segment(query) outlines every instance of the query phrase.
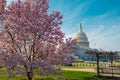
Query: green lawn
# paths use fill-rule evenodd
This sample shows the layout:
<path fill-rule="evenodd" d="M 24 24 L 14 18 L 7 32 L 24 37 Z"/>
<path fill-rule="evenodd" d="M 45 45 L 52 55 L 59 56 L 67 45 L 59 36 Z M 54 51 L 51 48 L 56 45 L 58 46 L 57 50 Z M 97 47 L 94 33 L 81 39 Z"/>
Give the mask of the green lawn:
<path fill-rule="evenodd" d="M 100 79 L 99 77 L 99 79 L 95 77 L 96 75 L 97 74 L 90 72 L 86 72 L 76 71 L 72 71 L 64 70 L 66 71 L 61 71 L 63 72 L 63 76 L 65 79 L 66 80 L 106 80 L 104 79 Z"/>
<path fill-rule="evenodd" d="M 107 79 L 99 79 L 94 76 L 97 74 L 90 72 L 85 72 L 77 71 L 73 71 L 63 70 L 61 76 L 51 76 L 47 77 L 43 76 L 35 75 L 33 80 L 105 80 Z M 9 80 L 26 80 L 26 78 L 27 77 L 23 76 L 18 75 L 18 76 L 12 78 Z M 0 80 L 6 80 L 7 75 L 5 74 L 0 74 Z M 41 78 L 42 78 L 43 79 L 41 79 Z"/>

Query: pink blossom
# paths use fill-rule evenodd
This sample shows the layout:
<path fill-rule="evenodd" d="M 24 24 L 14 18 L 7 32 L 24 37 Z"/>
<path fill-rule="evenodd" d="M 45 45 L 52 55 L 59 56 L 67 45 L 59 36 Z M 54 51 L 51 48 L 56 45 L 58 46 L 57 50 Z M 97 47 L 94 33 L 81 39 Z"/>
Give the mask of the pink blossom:
<path fill-rule="evenodd" d="M 0 62 L 4 64 L 3 65 L 8 67 L 8 69 L 6 71 L 9 73 L 18 74 L 18 73 L 27 75 L 28 76 L 28 80 L 32 80 L 34 73 L 33 71 L 36 70 L 40 75 L 56 73 L 57 69 L 53 66 L 55 65 L 60 66 L 58 65 L 66 64 L 67 62 L 67 57 L 65 56 L 69 56 L 73 51 L 71 47 L 71 46 L 75 44 L 76 41 L 73 39 L 72 38 L 66 39 L 65 43 L 64 40 L 64 35 L 65 35 L 61 30 L 59 26 L 62 24 L 62 15 L 57 11 L 53 11 L 49 16 L 48 12 L 48 8 L 49 8 L 48 4 L 48 0 L 29 0 L 21 1 L 23 0 L 19 0 L 16 2 L 13 1 L 8 7 L 9 8 L 1 8 L 1 10 L 6 10 L 6 13 L 4 13 L 0 14 L 1 15 L 5 15 L 3 21 L 4 31 L 0 32 L 0 44 L 1 42 L 0 49 L 1 47 L 0 56 Z"/>

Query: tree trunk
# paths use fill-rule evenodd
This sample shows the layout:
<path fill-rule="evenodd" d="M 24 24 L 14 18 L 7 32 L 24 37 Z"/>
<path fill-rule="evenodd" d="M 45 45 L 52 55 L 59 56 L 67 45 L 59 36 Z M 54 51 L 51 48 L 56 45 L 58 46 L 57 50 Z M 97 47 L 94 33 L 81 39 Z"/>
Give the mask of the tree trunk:
<path fill-rule="evenodd" d="M 33 72 L 27 72 L 27 74 L 28 80 L 32 80 L 33 76 Z"/>

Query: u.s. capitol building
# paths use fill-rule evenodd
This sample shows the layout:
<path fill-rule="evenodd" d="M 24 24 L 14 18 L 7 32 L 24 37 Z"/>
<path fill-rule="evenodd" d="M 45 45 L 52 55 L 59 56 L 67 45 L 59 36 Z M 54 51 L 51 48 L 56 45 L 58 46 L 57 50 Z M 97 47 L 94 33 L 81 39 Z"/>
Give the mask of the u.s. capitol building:
<path fill-rule="evenodd" d="M 76 45 L 72 46 L 72 47 L 74 50 L 75 52 L 71 55 L 74 57 L 78 59 L 80 59 L 86 61 L 96 61 L 96 56 L 93 52 L 93 55 L 92 53 L 90 54 L 86 54 L 87 50 L 93 51 L 97 51 L 97 49 L 94 49 L 90 48 L 88 38 L 84 31 L 83 32 L 82 25 L 80 24 L 79 30 L 76 34 L 74 38 L 74 39 L 78 40 L 77 41 Z M 107 56 L 103 55 L 105 54 L 102 55 L 103 54 L 99 55 L 99 60 L 102 61 L 110 61 L 111 58 Z M 118 55 L 120 54 L 118 53 L 117 53 Z"/>
<path fill-rule="evenodd" d="M 85 33 L 82 28 L 82 27 L 81 23 L 80 26 L 79 30 L 75 36 L 74 38 L 77 40 L 76 46 L 75 44 L 73 47 L 75 51 L 73 54 L 73 58 L 74 56 L 75 58 L 87 61 L 94 61 L 96 57 L 94 56 L 96 55 L 86 54 L 87 49 L 88 50 L 91 50 L 90 46 L 89 48 L 89 43 L 87 35 Z M 94 50 L 93 48 L 92 50 Z"/>

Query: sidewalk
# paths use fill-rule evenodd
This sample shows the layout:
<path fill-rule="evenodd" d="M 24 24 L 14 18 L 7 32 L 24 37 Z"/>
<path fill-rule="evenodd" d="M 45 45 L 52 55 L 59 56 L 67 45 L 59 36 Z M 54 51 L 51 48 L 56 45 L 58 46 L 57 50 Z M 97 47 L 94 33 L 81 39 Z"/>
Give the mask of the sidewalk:
<path fill-rule="evenodd" d="M 73 68 L 62 68 L 62 70 L 69 70 L 76 71 L 80 71 L 91 72 L 95 72 L 96 74 L 96 70 L 91 68 L 90 69 L 86 68 L 81 68 L 83 69 L 79 68 L 81 69 L 75 68 L 77 69 Z"/>

